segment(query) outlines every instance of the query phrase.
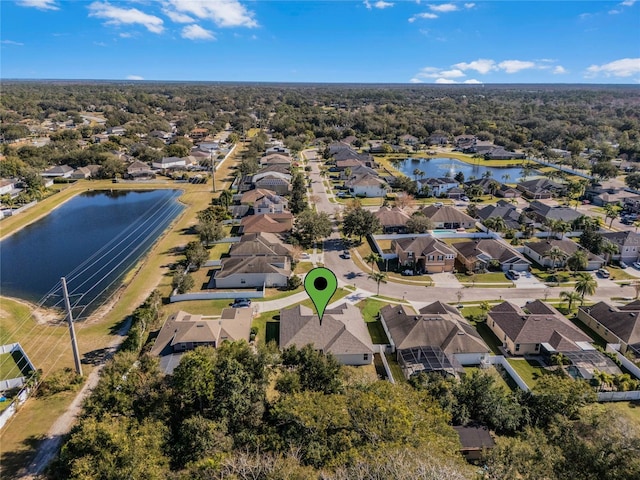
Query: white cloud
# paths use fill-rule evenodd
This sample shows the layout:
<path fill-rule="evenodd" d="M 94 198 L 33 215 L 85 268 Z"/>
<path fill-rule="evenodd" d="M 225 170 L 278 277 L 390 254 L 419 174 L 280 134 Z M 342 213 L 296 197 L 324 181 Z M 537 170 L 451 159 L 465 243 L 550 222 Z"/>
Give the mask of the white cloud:
<path fill-rule="evenodd" d="M 419 19 L 434 19 L 438 18 L 438 15 L 431 13 L 419 13 L 410 18 L 409 17 L 409 22 L 412 23 L 416 20 Z"/>
<path fill-rule="evenodd" d="M 172 22 L 178 23 L 190 23 L 194 22 L 193 18 L 185 14 L 181 13 L 165 8 L 164 7 L 163 12 Z"/>
<path fill-rule="evenodd" d="M 613 9 L 608 12 L 610 14 L 617 14 L 622 13 L 622 10 L 617 10 Z"/>
<path fill-rule="evenodd" d="M 457 69 L 452 69 L 454 70 L 441 71 L 439 76 L 446 78 L 457 78 L 464 77 L 465 75 L 461 70 Z"/>
<path fill-rule="evenodd" d="M 20 6 L 37 8 L 43 10 L 59 10 L 59 7 L 55 4 L 55 0 L 20 0 L 16 3 Z"/>
<path fill-rule="evenodd" d="M 415 77 L 409 80 L 409 83 L 418 84 L 424 82 L 420 79 Z"/>
<path fill-rule="evenodd" d="M 491 71 L 496 69 L 495 62 L 494 60 L 486 59 L 479 59 L 468 63 L 462 62 L 452 66 L 464 71 L 467 70 L 474 70 L 481 74 L 486 74 Z"/>
<path fill-rule="evenodd" d="M 607 77 L 628 77 L 636 74 L 640 74 L 640 58 L 625 58 L 601 65 L 592 65 L 587 68 L 587 77 L 593 77 L 601 74 Z"/>
<path fill-rule="evenodd" d="M 382 9 L 389 8 L 394 6 L 394 3 L 390 2 L 382 1 L 384 0 L 378 0 L 374 5 L 374 7 L 378 9 Z"/>
<path fill-rule="evenodd" d="M 141 81 L 145 79 L 141 76 L 137 75 L 129 75 L 125 78 L 128 80 Z"/>
<path fill-rule="evenodd" d="M 94 41 L 93 44 L 94 45 L 101 47 L 107 47 L 107 44 L 104 42 Z"/>
<path fill-rule="evenodd" d="M 90 12 L 89 16 L 107 19 L 106 24 L 112 25 L 133 24 L 139 24 L 144 26 L 149 31 L 153 33 L 162 33 L 164 29 L 162 19 L 156 16 L 147 14 L 135 8 L 122 8 L 113 6 L 106 2 L 95 2 L 88 6 Z"/>
<path fill-rule="evenodd" d="M 220 27 L 257 27 L 258 24 L 254 18 L 254 12 L 250 11 L 237 0 L 219 0 L 215 1 L 195 0 L 170 0 L 170 3 L 176 11 L 195 16 L 197 18 L 210 20 L 216 23 Z"/>
<path fill-rule="evenodd" d="M 134 35 L 131 33 L 127 32 L 124 32 L 119 34 L 119 36 L 122 38 L 132 38 Z"/>
<path fill-rule="evenodd" d="M 194 25 L 185 26 L 182 31 L 181 36 L 184 38 L 194 40 L 215 40 L 216 38 L 212 32 L 201 27 L 199 25 L 193 24 Z"/>
<path fill-rule="evenodd" d="M 475 3 L 465 3 L 464 6 L 465 8 L 470 9 L 474 8 L 475 7 Z"/>
<path fill-rule="evenodd" d="M 9 40 L 2 40 L 0 43 L 8 45 L 22 46 L 25 44 L 20 42 Z"/>
<path fill-rule="evenodd" d="M 429 5 L 429 9 L 436 12 L 443 13 L 457 11 L 459 7 L 455 4 L 451 3 L 446 3 L 444 4 Z"/>
<path fill-rule="evenodd" d="M 476 79 L 469 79 L 462 82 L 465 84 L 480 84 L 483 83 Z"/>
<path fill-rule="evenodd" d="M 565 69 L 565 68 L 560 65 L 558 65 L 553 69 L 553 73 L 556 74 L 564 74 L 569 72 Z"/>
<path fill-rule="evenodd" d="M 451 79 L 445 78 L 437 78 L 434 83 L 439 84 L 453 84 L 457 83 L 456 81 Z"/>
<path fill-rule="evenodd" d="M 529 61 L 511 60 L 507 60 L 498 64 L 499 68 L 504 70 L 507 74 L 515 73 L 519 72 L 519 71 L 536 67 L 536 63 Z"/>
<path fill-rule="evenodd" d="M 636 1 L 637 0 L 625 0 L 619 5 L 626 6 L 633 6 Z"/>

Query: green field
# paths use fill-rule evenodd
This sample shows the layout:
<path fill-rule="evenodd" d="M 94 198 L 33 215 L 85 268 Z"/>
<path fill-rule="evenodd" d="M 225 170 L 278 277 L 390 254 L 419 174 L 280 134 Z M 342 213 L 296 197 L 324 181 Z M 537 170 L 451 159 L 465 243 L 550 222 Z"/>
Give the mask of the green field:
<path fill-rule="evenodd" d="M 388 304 L 381 301 L 368 298 L 358 303 L 356 306 L 360 309 L 372 340 L 373 344 L 388 344 L 389 341 L 380 321 L 378 318 L 378 314 L 381 308 Z"/>
<path fill-rule="evenodd" d="M 508 362 L 529 387 L 532 388 L 536 385 L 537 381 L 540 376 L 545 374 L 546 370 L 536 362 L 524 359 L 520 359 L 510 358 Z"/>
<path fill-rule="evenodd" d="M 24 376 L 28 371 L 24 358 L 20 352 L 15 352 L 13 353 L 6 353 L 0 354 L 0 380 L 6 380 Z"/>

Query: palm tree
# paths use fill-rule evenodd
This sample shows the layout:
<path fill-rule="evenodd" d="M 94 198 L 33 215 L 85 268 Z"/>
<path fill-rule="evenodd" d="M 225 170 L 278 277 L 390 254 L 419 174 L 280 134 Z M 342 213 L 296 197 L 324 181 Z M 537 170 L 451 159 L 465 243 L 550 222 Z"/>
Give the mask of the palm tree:
<path fill-rule="evenodd" d="M 503 174 L 501 178 L 502 178 L 503 182 L 503 183 L 507 183 L 507 181 L 511 179 L 511 178 L 510 174 L 507 173 Z"/>
<path fill-rule="evenodd" d="M 567 266 L 576 274 L 578 270 L 583 270 L 587 268 L 588 262 L 588 255 L 586 251 L 582 249 L 579 249 L 567 259 Z"/>
<path fill-rule="evenodd" d="M 551 356 L 551 362 L 552 364 L 561 366 L 570 363 L 570 361 L 566 355 L 560 352 Z"/>
<path fill-rule="evenodd" d="M 487 185 L 493 199 L 495 193 L 500 186 L 500 183 L 495 180 L 490 180 Z"/>
<path fill-rule="evenodd" d="M 373 272 L 367 277 L 373 280 L 377 283 L 377 294 L 379 297 L 379 291 L 381 282 L 382 283 L 387 283 L 386 279 L 387 275 L 385 273 L 379 272 Z"/>
<path fill-rule="evenodd" d="M 579 293 L 575 291 L 564 291 L 560 293 L 560 297 L 568 302 L 568 310 L 570 313 L 573 303 L 578 301 L 582 299 Z"/>
<path fill-rule="evenodd" d="M 556 270 L 559 262 L 562 263 L 566 260 L 567 254 L 563 250 L 556 246 L 554 246 L 547 251 L 543 256 L 550 259 L 552 264 L 551 266 L 552 270 Z"/>
<path fill-rule="evenodd" d="M 575 291 L 581 295 L 581 303 L 584 303 L 584 299 L 586 295 L 592 295 L 595 293 L 597 286 L 597 282 L 595 278 L 586 272 L 582 272 L 577 274 L 578 278 L 576 282 L 574 287 Z"/>
<path fill-rule="evenodd" d="M 424 175 L 422 171 L 418 168 L 417 168 L 413 170 L 414 180 L 417 184 L 417 178 L 422 174 Z"/>
<path fill-rule="evenodd" d="M 489 231 L 492 230 L 496 232 L 501 232 L 506 228 L 506 224 L 503 217 L 490 217 L 484 221 L 484 225 L 486 226 Z"/>
<path fill-rule="evenodd" d="M 605 267 L 609 264 L 613 255 L 619 253 L 619 246 L 614 243 L 608 240 L 603 240 L 601 248 L 601 253 L 605 254 Z"/>
<path fill-rule="evenodd" d="M 371 252 L 370 254 L 365 257 L 364 258 L 365 262 L 371 264 L 371 268 L 372 274 L 374 271 L 374 265 L 381 261 L 382 259 L 380 255 L 374 252 Z"/>
<path fill-rule="evenodd" d="M 604 204 L 603 208 L 605 212 L 605 223 L 608 218 L 610 218 L 611 219 L 609 227 L 611 228 L 613 220 L 617 217 L 622 209 L 623 208 L 619 205 L 615 204 Z"/>

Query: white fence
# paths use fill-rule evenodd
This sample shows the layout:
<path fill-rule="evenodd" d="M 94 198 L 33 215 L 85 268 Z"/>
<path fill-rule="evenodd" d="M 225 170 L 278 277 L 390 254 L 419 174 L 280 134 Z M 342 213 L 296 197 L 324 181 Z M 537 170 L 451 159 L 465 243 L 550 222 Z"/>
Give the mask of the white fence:
<path fill-rule="evenodd" d="M 487 356 L 485 359 L 485 363 L 493 365 L 501 365 L 507 372 L 515 382 L 519 388 L 525 391 L 529 391 L 530 390 L 526 383 L 518 374 L 509 363 L 504 356 Z"/>
<path fill-rule="evenodd" d="M 0 415 L 0 428 L 1 430 L 8 421 L 16 412 L 19 406 L 25 402 L 29 396 L 31 390 L 30 387 L 24 387 L 15 398 L 12 402 Z"/>
<path fill-rule="evenodd" d="M 597 397 L 599 402 L 629 401 L 640 400 L 640 391 L 633 391 L 621 392 L 620 391 L 614 392 L 598 392 Z"/>
<path fill-rule="evenodd" d="M 22 357 L 23 361 L 19 366 L 22 373 L 26 370 L 35 371 L 35 368 L 27 355 L 24 351 L 19 343 L 12 343 L 0 346 L 0 354 L 11 354 L 18 351 Z M 22 387 L 26 381 L 25 375 L 13 378 L 0 380 L 0 390 L 8 390 L 14 388 Z"/>
<path fill-rule="evenodd" d="M 396 383 L 388 363 L 385 353 L 388 345 L 382 344 L 378 344 L 373 347 L 378 347 L 378 351 L 380 356 L 387 375 L 388 381 L 393 384 Z"/>
<path fill-rule="evenodd" d="M 170 303 L 185 301 L 203 300 L 222 299 L 253 298 L 264 298 L 265 294 L 264 290 L 260 291 L 223 291 L 209 292 L 189 293 L 172 295 L 170 298 Z"/>

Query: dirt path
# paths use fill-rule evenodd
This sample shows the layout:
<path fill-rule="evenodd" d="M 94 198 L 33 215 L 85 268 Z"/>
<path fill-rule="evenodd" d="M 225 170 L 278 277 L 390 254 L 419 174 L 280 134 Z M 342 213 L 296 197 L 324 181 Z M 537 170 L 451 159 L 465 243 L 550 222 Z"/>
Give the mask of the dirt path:
<path fill-rule="evenodd" d="M 116 336 L 108 346 L 108 352 L 103 361 L 91 373 L 88 377 L 83 387 L 63 414 L 57 419 L 48 432 L 46 437 L 38 446 L 36 455 L 30 464 L 19 473 L 19 478 L 28 479 L 35 479 L 39 477 L 47 466 L 53 460 L 60 448 L 65 436 L 71 429 L 81 411 L 84 400 L 89 396 L 99 381 L 100 373 L 105 364 L 114 354 L 122 342 L 123 342 L 131 324 L 131 319 L 129 318 L 118 331 Z"/>

